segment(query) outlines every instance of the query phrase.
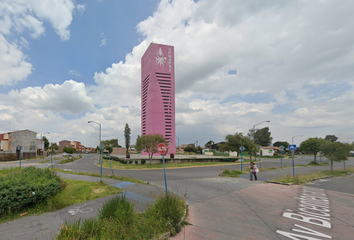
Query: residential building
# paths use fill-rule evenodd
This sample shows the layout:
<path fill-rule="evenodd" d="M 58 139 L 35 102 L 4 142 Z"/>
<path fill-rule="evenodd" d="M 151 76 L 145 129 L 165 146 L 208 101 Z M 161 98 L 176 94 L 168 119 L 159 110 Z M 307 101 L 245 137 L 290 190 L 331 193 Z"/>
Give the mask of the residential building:
<path fill-rule="evenodd" d="M 72 141 L 66 140 L 61 140 L 63 141 L 59 141 L 59 152 L 61 153 L 63 152 L 63 148 L 66 147 L 72 147 L 71 142 Z"/>
<path fill-rule="evenodd" d="M 168 148 L 168 153 L 175 153 L 175 83 L 174 60 L 174 48 L 173 46 L 151 43 L 144 54 L 141 60 L 141 131 L 141 135 L 152 134 L 162 134 L 169 145 Z"/>
<path fill-rule="evenodd" d="M 277 147 L 270 147 L 266 146 L 268 147 L 261 147 L 261 156 L 274 156 L 274 154 L 276 151 L 280 151 L 281 150 Z"/>
<path fill-rule="evenodd" d="M 82 142 L 76 141 L 72 141 L 74 142 L 67 140 L 63 140 L 59 142 L 59 152 L 63 152 L 63 148 L 65 147 L 69 147 L 77 149 L 76 150 L 76 152 L 80 152 L 81 153 L 86 151 L 86 150 L 85 146 L 80 143 Z"/>
<path fill-rule="evenodd" d="M 21 153 L 31 153 L 26 155 L 29 155 L 27 156 L 34 155 L 35 157 L 37 150 L 37 141 L 36 137 L 37 133 L 26 129 L 27 130 L 23 130 L 10 132 L 0 134 L 0 151 L 4 153 L 15 153 L 19 152 L 21 146 Z"/>

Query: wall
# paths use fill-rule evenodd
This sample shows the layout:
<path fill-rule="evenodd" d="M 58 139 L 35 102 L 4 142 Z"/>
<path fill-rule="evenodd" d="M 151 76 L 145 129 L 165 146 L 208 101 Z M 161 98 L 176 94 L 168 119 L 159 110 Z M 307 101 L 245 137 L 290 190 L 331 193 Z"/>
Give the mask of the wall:
<path fill-rule="evenodd" d="M 11 152 L 15 154 L 18 147 L 19 146 L 23 147 L 21 149 L 22 154 L 24 152 L 36 153 L 37 149 L 36 144 L 36 137 L 37 133 L 29 130 L 21 130 L 23 131 L 19 131 L 11 132 Z"/>

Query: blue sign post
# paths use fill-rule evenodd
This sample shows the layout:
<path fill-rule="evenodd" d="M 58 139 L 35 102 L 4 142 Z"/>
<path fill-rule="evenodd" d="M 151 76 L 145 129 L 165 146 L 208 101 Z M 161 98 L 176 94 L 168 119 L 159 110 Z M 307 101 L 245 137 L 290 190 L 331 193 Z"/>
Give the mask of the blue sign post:
<path fill-rule="evenodd" d="M 292 161 L 293 173 L 293 177 L 295 177 L 294 162 L 294 152 L 296 149 L 296 145 L 289 145 L 289 150 L 293 151 L 292 152 Z"/>
<path fill-rule="evenodd" d="M 261 146 L 258 146 L 259 152 L 259 165 L 261 169 Z"/>
<path fill-rule="evenodd" d="M 246 149 L 242 146 L 240 147 L 241 153 L 241 171 L 243 171 L 243 150 Z"/>
<path fill-rule="evenodd" d="M 282 156 L 284 148 L 285 147 L 281 145 L 279 148 L 280 148 L 281 154 L 281 169 L 283 164 L 282 163 Z"/>

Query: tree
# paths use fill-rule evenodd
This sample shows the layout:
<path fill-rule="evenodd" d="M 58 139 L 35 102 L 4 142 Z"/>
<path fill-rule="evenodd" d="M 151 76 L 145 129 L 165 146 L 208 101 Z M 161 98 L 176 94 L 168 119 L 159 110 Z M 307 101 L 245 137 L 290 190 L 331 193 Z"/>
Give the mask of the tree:
<path fill-rule="evenodd" d="M 145 134 L 147 135 L 138 136 L 136 142 L 136 148 L 138 152 L 142 152 L 143 151 L 148 153 L 149 155 L 150 164 L 151 166 L 151 161 L 153 154 L 158 152 L 157 147 L 159 143 L 164 143 L 166 146 L 167 148 L 168 144 L 167 142 L 161 134 Z"/>
<path fill-rule="evenodd" d="M 274 143 L 273 146 L 276 147 L 284 146 L 284 148 L 288 148 L 289 144 L 288 142 L 284 141 L 278 141 Z"/>
<path fill-rule="evenodd" d="M 270 145 L 272 141 L 271 132 L 269 132 L 269 127 L 265 127 L 261 129 L 257 129 L 255 132 L 254 129 L 250 129 L 248 135 L 249 138 L 253 139 L 255 144 L 262 146 L 268 146 Z"/>
<path fill-rule="evenodd" d="M 99 146 L 97 146 L 95 150 L 97 152 L 101 152 L 101 150 Z"/>
<path fill-rule="evenodd" d="M 188 153 L 194 152 L 194 154 L 197 150 L 197 148 L 193 145 L 195 144 L 189 144 L 188 146 L 184 148 L 185 153 L 186 152 L 190 152 Z"/>
<path fill-rule="evenodd" d="M 122 147 L 118 144 L 118 139 L 113 139 L 109 140 L 105 140 L 100 142 L 103 143 L 104 146 L 107 146 L 108 145 L 112 147 L 112 148 L 116 147 L 120 147 L 118 148 Z"/>
<path fill-rule="evenodd" d="M 113 148 L 109 145 L 107 145 L 103 148 L 106 149 L 109 153 L 110 154 L 111 154 L 113 150 Z"/>
<path fill-rule="evenodd" d="M 59 147 L 57 143 L 51 143 L 50 146 L 51 149 L 59 150 Z"/>
<path fill-rule="evenodd" d="M 331 141 L 332 142 L 336 142 L 338 138 L 339 137 L 337 137 L 334 135 L 326 135 L 325 140 Z"/>
<path fill-rule="evenodd" d="M 126 123 L 124 130 L 125 143 L 126 151 L 126 156 L 129 157 L 130 157 L 129 155 L 130 139 L 131 129 L 129 127 L 128 123 Z"/>
<path fill-rule="evenodd" d="M 285 141 L 278 141 L 273 144 L 274 147 L 278 147 L 283 146 L 284 147 L 283 152 L 283 153 L 287 151 L 285 150 L 288 149 L 289 145 L 289 143 Z"/>
<path fill-rule="evenodd" d="M 45 137 L 47 136 L 43 136 L 42 138 L 44 145 L 44 150 L 48 150 L 49 146 L 49 140 Z"/>
<path fill-rule="evenodd" d="M 225 138 L 226 142 L 222 144 L 220 144 L 219 151 L 225 152 L 227 151 L 231 151 L 240 153 L 240 148 L 244 143 L 244 139 L 248 137 L 244 137 L 242 133 L 237 133 L 237 131 L 234 135 L 228 134 Z"/>
<path fill-rule="evenodd" d="M 76 151 L 76 149 L 72 147 L 67 147 L 66 145 L 63 149 L 63 153 L 64 152 L 71 154 L 75 153 Z"/>
<path fill-rule="evenodd" d="M 243 145 L 247 151 L 251 160 L 252 156 L 256 159 L 258 148 L 256 144 L 255 144 L 253 140 L 248 137 L 244 137 L 243 140 Z"/>
<path fill-rule="evenodd" d="M 334 161 L 338 162 L 347 160 L 351 148 L 349 144 L 345 144 L 338 142 L 325 141 L 321 146 L 321 150 L 325 156 L 325 157 L 329 159 L 331 163 L 330 166 L 332 172 L 333 170 L 333 163 Z"/>
<path fill-rule="evenodd" d="M 196 150 L 196 154 L 197 153 L 201 154 L 202 152 L 202 148 L 199 146 L 197 146 Z"/>
<path fill-rule="evenodd" d="M 300 144 L 300 150 L 306 153 L 310 153 L 314 155 L 314 162 L 316 162 L 316 159 L 317 153 L 321 151 L 321 145 L 327 141 L 321 138 L 317 138 L 318 137 L 314 138 L 310 138 L 304 141 Z"/>

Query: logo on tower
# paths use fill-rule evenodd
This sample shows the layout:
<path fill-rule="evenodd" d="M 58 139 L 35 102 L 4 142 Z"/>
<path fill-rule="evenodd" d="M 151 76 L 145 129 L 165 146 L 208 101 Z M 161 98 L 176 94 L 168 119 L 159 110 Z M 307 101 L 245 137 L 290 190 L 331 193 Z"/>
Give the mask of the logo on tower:
<path fill-rule="evenodd" d="M 160 47 L 158 53 L 157 51 L 156 63 L 160 65 L 160 66 L 164 65 L 165 62 L 167 58 L 165 57 L 164 56 L 164 55 L 161 48 Z"/>

